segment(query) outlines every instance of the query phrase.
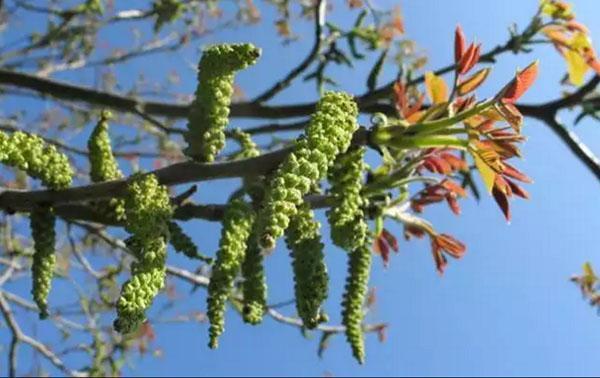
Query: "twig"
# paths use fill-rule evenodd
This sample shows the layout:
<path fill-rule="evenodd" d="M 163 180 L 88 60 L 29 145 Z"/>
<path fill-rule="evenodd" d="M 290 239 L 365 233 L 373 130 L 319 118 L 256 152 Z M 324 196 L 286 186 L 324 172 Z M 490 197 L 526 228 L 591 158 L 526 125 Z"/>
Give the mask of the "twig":
<path fill-rule="evenodd" d="M 303 327 L 302 320 L 293 317 L 289 317 L 284 315 L 272 308 L 268 308 L 268 315 L 276 321 L 280 323 L 289 325 L 297 327 Z M 341 333 L 345 332 L 345 326 L 341 325 L 333 325 L 321 324 L 316 327 L 316 329 L 327 333 Z M 377 323 L 375 324 L 367 324 L 363 325 L 363 331 L 368 333 L 369 332 L 375 332 L 379 331 L 383 328 L 387 327 L 387 323 Z"/>
<path fill-rule="evenodd" d="M 9 353 L 9 376 L 16 376 L 16 346 L 20 341 L 30 346 L 42 355 L 57 368 L 64 373 L 70 376 L 77 377 L 83 377 L 88 375 L 84 373 L 76 370 L 69 369 L 59 357 L 50 349 L 38 341 L 23 333 L 15 319 L 11 309 L 2 291 L 0 294 L 0 310 L 12 333 L 11 349 Z"/>
<path fill-rule="evenodd" d="M 325 24 L 327 4 L 327 0 L 317 0 L 315 7 L 315 38 L 313 46 L 309 53 L 301 63 L 293 69 L 282 79 L 277 82 L 270 88 L 263 93 L 257 96 L 252 102 L 257 103 L 261 103 L 267 101 L 272 98 L 281 91 L 289 86 L 294 79 L 307 69 L 310 65 L 319 55 L 324 38 L 323 28 Z"/>

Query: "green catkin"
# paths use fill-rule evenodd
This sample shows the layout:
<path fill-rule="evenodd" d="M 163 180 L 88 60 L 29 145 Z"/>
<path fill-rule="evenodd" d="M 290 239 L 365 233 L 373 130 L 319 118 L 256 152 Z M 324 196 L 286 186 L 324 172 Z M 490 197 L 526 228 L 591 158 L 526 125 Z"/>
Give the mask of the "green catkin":
<path fill-rule="evenodd" d="M 207 315 L 210 323 L 209 332 L 209 347 L 213 349 L 218 347 L 218 337 L 224 332 L 225 314 L 225 307 L 236 277 L 239 271 L 247 249 L 247 244 L 254 220 L 254 212 L 250 206 L 241 199 L 234 199 L 228 205 L 224 215 L 221 237 L 208 289 L 207 308 Z"/>
<path fill-rule="evenodd" d="M 88 140 L 88 144 L 90 171 L 90 177 L 93 182 L 103 182 L 122 178 L 123 175 L 119 168 L 118 163 L 113 154 L 111 144 L 110 136 L 108 130 L 109 126 L 108 122 L 112 117 L 111 112 L 106 110 L 101 113 L 100 119 L 91 134 Z M 123 221 L 125 217 L 124 201 L 122 199 L 114 198 L 107 201 L 102 201 L 95 203 L 95 208 L 102 213 L 113 218 L 118 221 Z"/>
<path fill-rule="evenodd" d="M 30 176 L 34 178 L 40 179 L 45 186 L 52 189 L 62 189 L 71 185 L 73 173 L 67 156 L 57 151 L 56 147 L 47 144 L 38 136 L 18 131 L 13 133 L 9 137 L 6 133 L 0 132 L 0 163 L 17 168 L 25 172 Z"/>
<path fill-rule="evenodd" d="M 0 132 L 0 163 L 17 168 L 32 177 L 40 180 L 44 186 L 53 189 L 63 189 L 71 185 L 73 173 L 67 156 L 57 151 L 55 147 L 47 144 L 38 136 L 18 131 L 10 135 Z M 50 290 L 56 258 L 54 254 L 55 232 L 55 218 L 51 208 L 38 208 L 31 213 L 30 226 L 34 243 L 34 253 L 32 267 L 32 294 L 40 312 L 40 318 L 45 318 L 48 314 L 47 298 Z"/>
<path fill-rule="evenodd" d="M 255 325 L 261 323 L 266 310 L 267 292 L 267 287 L 263 263 L 264 257 L 260 248 L 257 244 L 255 237 L 250 237 L 248 246 L 242 266 L 244 307 L 243 305 L 243 318 L 246 323 Z"/>
<path fill-rule="evenodd" d="M 260 54 L 260 49 L 251 44 L 244 43 L 242 44 L 222 44 L 209 47 L 204 51 L 198 67 L 198 84 L 188 119 L 188 130 L 184 136 L 188 146 L 184 152 L 195 160 L 202 162 L 212 162 L 225 145 L 225 129 L 228 123 L 229 109 L 233 92 L 234 73 L 255 63 Z"/>
<path fill-rule="evenodd" d="M 353 355 L 360 364 L 364 364 L 365 356 L 364 335 L 362 326 L 364 315 L 363 307 L 367 293 L 371 262 L 371 252 L 368 243 L 364 243 L 363 245 L 349 253 L 348 272 L 342 304 L 342 319 L 343 323 L 346 328 L 345 332 L 347 340 L 351 347 Z"/>
<path fill-rule="evenodd" d="M 232 156 L 231 160 L 245 159 L 255 157 L 260 155 L 260 151 L 256 143 L 252 140 L 251 135 L 238 128 L 231 132 L 231 136 L 240 146 L 240 150 Z"/>
<path fill-rule="evenodd" d="M 48 305 L 47 300 L 50 290 L 56 262 L 55 249 L 55 222 L 56 220 L 51 208 L 45 207 L 40 207 L 35 209 L 31 212 L 30 225 L 34 247 L 34 252 L 32 266 L 32 281 L 33 283 L 31 292 L 39 310 L 39 315 L 42 320 L 48 317 Z"/>
<path fill-rule="evenodd" d="M 209 263 L 213 260 L 199 253 L 197 246 L 193 242 L 191 238 L 187 235 L 177 223 L 173 222 L 168 222 L 169 237 L 169 241 L 177 253 L 178 252 L 182 253 L 186 256 L 192 259 L 198 259 L 208 263 Z"/>
<path fill-rule="evenodd" d="M 166 272 L 165 268 L 166 254 L 166 241 L 168 234 L 168 223 L 172 215 L 172 209 L 167 188 L 159 184 L 157 178 L 151 175 L 139 175 L 130 183 L 125 201 L 127 231 L 133 234 L 127 244 L 138 260 L 131 265 L 132 277 L 123 285 L 120 296 L 117 302 L 117 318 L 114 323 L 115 330 L 125 334 L 135 331 L 145 319 L 145 311 L 151 304 L 154 298 L 164 286 Z"/>
<path fill-rule="evenodd" d="M 366 200 L 361 195 L 363 182 L 362 173 L 365 167 L 363 160 L 365 149 L 361 146 L 338 156 L 329 174 L 329 180 L 331 184 L 332 207 L 327 213 L 331 229 L 331 236 L 334 243 L 349 252 L 348 273 L 342 305 L 342 320 L 346 329 L 345 333 L 353 354 L 359 363 L 364 363 L 365 354 L 364 339 L 362 324 L 364 315 L 363 306 L 367 293 L 371 262 L 371 253 L 368 241 L 368 226 L 364 218 L 364 208 Z"/>
<path fill-rule="evenodd" d="M 301 205 L 298 210 L 297 214 L 291 218 L 290 225 L 285 234 L 287 247 L 291 252 L 295 286 L 296 309 L 306 328 L 311 329 L 315 328 L 323 319 L 321 312 L 321 306 L 328 295 L 328 276 L 323 253 L 323 244 L 320 237 L 319 224 L 314 218 L 314 212 L 306 205 Z"/>
<path fill-rule="evenodd" d="M 108 131 L 109 127 L 108 121 L 113 117 L 110 111 L 102 111 L 99 121 L 92 132 L 88 140 L 88 145 L 90 169 L 90 177 L 93 182 L 100 182 L 118 179 L 124 177 L 119 168 L 118 163 L 113 154 L 111 144 L 110 136 Z"/>
<path fill-rule="evenodd" d="M 303 201 L 303 197 L 309 192 L 311 188 L 327 175 L 327 171 L 335 159 L 337 155 L 346 151 L 350 145 L 353 133 L 358 127 L 356 119 L 358 112 L 357 106 L 350 95 L 342 92 L 326 92 L 318 103 L 305 134 L 296 143 L 295 150 L 287 157 L 274 174 L 269 184 L 257 219 L 258 225 L 260 247 L 267 249 L 273 249 L 278 238 L 282 236 L 292 217 L 296 214 L 297 208 Z"/>
<path fill-rule="evenodd" d="M 365 147 L 358 147 L 338 156 L 333 166 L 329 172 L 329 180 L 331 184 L 330 192 L 333 204 L 327 214 L 331 230 L 331 238 L 334 243 L 345 250 L 352 251 L 363 244 L 367 233 L 367 224 L 363 221 L 365 200 L 361 194 L 363 185 L 362 174 L 365 167 L 363 160 L 365 152 Z"/>

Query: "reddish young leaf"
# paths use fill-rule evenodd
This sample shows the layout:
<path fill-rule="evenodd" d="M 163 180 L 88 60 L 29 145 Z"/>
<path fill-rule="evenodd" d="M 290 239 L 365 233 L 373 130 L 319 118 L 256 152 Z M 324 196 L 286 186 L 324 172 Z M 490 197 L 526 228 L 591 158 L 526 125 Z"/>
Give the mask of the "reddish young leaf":
<path fill-rule="evenodd" d="M 470 77 L 462 82 L 458 87 L 458 95 L 462 96 L 475 90 L 485 81 L 491 70 L 490 68 L 485 68 L 478 71 Z"/>
<path fill-rule="evenodd" d="M 496 187 L 494 186 L 492 190 L 492 194 L 495 200 L 502 211 L 506 219 L 506 220 L 510 222 L 511 217 L 509 204 L 507 196 L 503 193 Z"/>
<path fill-rule="evenodd" d="M 458 64 L 458 70 L 459 74 L 465 74 L 470 70 L 478 63 L 480 55 L 480 51 L 481 45 L 475 45 L 473 42 L 465 52 L 462 57 Z"/>
<path fill-rule="evenodd" d="M 464 33 L 460 25 L 457 25 L 455 32 L 454 46 L 454 50 L 455 64 L 459 64 L 458 63 L 461 59 L 465 51 L 466 44 L 466 40 L 464 34 Z"/>
<path fill-rule="evenodd" d="M 536 60 L 521 71 L 517 73 L 515 77 L 504 90 L 501 99 L 502 102 L 507 103 L 513 103 L 525 93 L 531 86 L 536 79 L 538 74 L 539 61 Z"/>
<path fill-rule="evenodd" d="M 452 212 L 456 215 L 460 215 L 461 213 L 461 209 L 457 200 L 457 197 L 455 193 L 450 193 L 446 195 L 446 200 Z"/>
<path fill-rule="evenodd" d="M 511 165 L 505 162 L 504 161 L 504 166 L 502 174 L 509 177 L 513 178 L 522 182 L 528 183 L 532 183 L 534 181 L 533 180 L 523 173 L 521 172 Z"/>
<path fill-rule="evenodd" d="M 524 189 L 511 180 L 505 178 L 506 181 L 510 187 L 513 194 L 524 199 L 529 199 L 529 193 Z"/>
<path fill-rule="evenodd" d="M 382 231 L 382 235 L 385 239 L 387 243 L 392 249 L 395 253 L 398 253 L 399 249 L 398 242 L 395 236 L 388 231 L 385 227 Z"/>
<path fill-rule="evenodd" d="M 435 241 L 438 246 L 445 252 L 451 256 L 457 259 L 462 258 L 466 251 L 466 247 L 464 244 L 453 237 L 447 234 L 440 234 L 435 237 Z"/>

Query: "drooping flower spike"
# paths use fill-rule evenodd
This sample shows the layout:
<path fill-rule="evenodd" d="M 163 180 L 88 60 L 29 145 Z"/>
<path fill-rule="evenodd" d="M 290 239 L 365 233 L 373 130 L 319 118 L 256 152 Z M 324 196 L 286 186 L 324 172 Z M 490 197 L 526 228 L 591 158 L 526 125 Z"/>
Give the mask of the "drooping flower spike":
<path fill-rule="evenodd" d="M 126 334 L 136 331 L 145 319 L 145 312 L 150 306 L 153 300 L 165 284 L 166 271 L 165 264 L 166 260 L 167 240 L 169 233 L 168 224 L 173 212 L 167 188 L 159 184 L 157 178 L 151 174 L 139 174 L 130 181 L 125 199 L 126 219 L 126 230 L 132 234 L 127 243 L 129 248 L 137 259 L 131 266 L 132 275 L 130 279 L 123 284 L 120 296 L 117 302 L 117 318 L 114 322 L 114 326 L 117 331 Z"/>
<path fill-rule="evenodd" d="M 321 308 L 328 295 L 328 279 L 327 269 L 324 262 L 323 245 L 319 231 L 320 225 L 314 218 L 312 210 L 306 205 L 301 205 L 296 215 L 291 218 L 290 227 L 286 230 L 285 239 L 292 261 L 296 307 L 299 316 L 302 320 L 305 328 L 310 329 L 314 328 L 322 321 Z"/>
<path fill-rule="evenodd" d="M 184 136 L 188 146 L 185 151 L 187 155 L 200 162 L 212 162 L 225 145 L 225 129 L 228 123 L 229 109 L 233 92 L 234 73 L 254 64 L 260 55 L 260 49 L 251 44 L 245 43 L 243 44 L 224 44 L 211 46 L 204 50 L 203 54 L 198 66 L 198 85 L 188 118 L 187 132 Z"/>
<path fill-rule="evenodd" d="M 271 178 L 262 204 L 257 217 L 257 227 L 260 246 L 265 249 L 272 249 L 289 225 L 290 219 L 296 214 L 298 206 L 303 202 L 303 198 L 309 191 L 311 187 L 325 177 L 329 168 L 335 160 L 336 156 L 348 149 L 354 132 L 358 127 L 357 120 L 358 108 L 350 95 L 340 92 L 326 92 L 318 103 L 305 134 L 296 142 L 294 151 L 290 153 Z"/>
<path fill-rule="evenodd" d="M 254 212 L 250 206 L 239 198 L 233 200 L 229 203 L 225 212 L 222 226 L 221 237 L 208 288 L 207 307 L 207 315 L 210 323 L 209 330 L 209 347 L 213 349 L 218 347 L 218 338 L 224 332 L 225 318 L 225 306 L 233 286 L 234 280 L 238 274 L 246 253 L 248 240 L 253 226 L 254 218 Z"/>

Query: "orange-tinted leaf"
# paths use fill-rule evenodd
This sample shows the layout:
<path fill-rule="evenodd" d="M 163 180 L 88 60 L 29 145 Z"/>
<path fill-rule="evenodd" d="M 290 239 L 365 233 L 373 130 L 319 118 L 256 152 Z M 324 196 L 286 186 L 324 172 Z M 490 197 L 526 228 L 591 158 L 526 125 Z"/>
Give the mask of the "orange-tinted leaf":
<path fill-rule="evenodd" d="M 450 194 L 446 195 L 446 200 L 452 212 L 456 215 L 460 215 L 461 211 L 457 198 L 456 194 L 452 193 L 448 193 Z"/>
<path fill-rule="evenodd" d="M 466 44 L 466 40 L 462 29 L 460 25 L 458 25 L 455 31 L 454 48 L 455 64 L 459 64 L 458 63 L 461 59 L 465 51 Z"/>
<path fill-rule="evenodd" d="M 509 202 L 508 201 L 508 197 L 501 191 L 498 188 L 494 187 L 492 193 L 493 196 L 498 205 L 501 209 L 507 221 L 510 221 L 511 217 Z"/>
<path fill-rule="evenodd" d="M 510 187 L 513 194 L 520 197 L 525 199 L 529 199 L 529 194 L 527 191 L 511 180 L 507 179 L 504 180 L 508 183 Z"/>
<path fill-rule="evenodd" d="M 461 74 L 465 74 L 476 65 L 479 60 L 480 54 L 481 45 L 475 45 L 473 42 L 465 52 L 462 57 L 458 64 L 458 72 Z"/>
<path fill-rule="evenodd" d="M 513 178 L 522 182 L 528 183 L 532 183 L 534 181 L 533 180 L 523 173 L 511 165 L 505 162 L 504 161 L 503 175 Z"/>
<path fill-rule="evenodd" d="M 567 29 L 573 32 L 577 31 L 585 34 L 589 34 L 589 29 L 584 25 L 579 22 L 574 20 L 570 20 L 566 25 Z"/>
<path fill-rule="evenodd" d="M 473 91 L 481 85 L 485 81 L 491 70 L 490 68 L 486 68 L 478 71 L 470 77 L 462 82 L 458 87 L 458 94 L 461 96 Z"/>
<path fill-rule="evenodd" d="M 525 93 L 530 87 L 537 78 L 538 71 L 539 61 L 536 60 L 524 69 L 517 73 L 516 77 L 510 82 L 503 92 L 502 97 L 502 101 L 506 103 L 513 103 Z"/>
<path fill-rule="evenodd" d="M 453 237 L 447 234 L 440 234 L 435 237 L 435 241 L 437 245 L 441 248 L 447 253 L 453 257 L 458 259 L 463 257 L 466 251 L 466 247 L 464 244 Z"/>
<path fill-rule="evenodd" d="M 437 76 L 432 72 L 427 72 L 425 75 L 425 83 L 428 96 L 430 100 L 433 104 L 440 104 L 445 102 L 448 98 L 448 90 L 447 86 L 445 82 L 441 77 Z"/>
<path fill-rule="evenodd" d="M 385 239 L 388 244 L 392 249 L 396 254 L 399 250 L 398 242 L 395 236 L 388 231 L 385 227 L 382 231 L 382 235 Z"/>

